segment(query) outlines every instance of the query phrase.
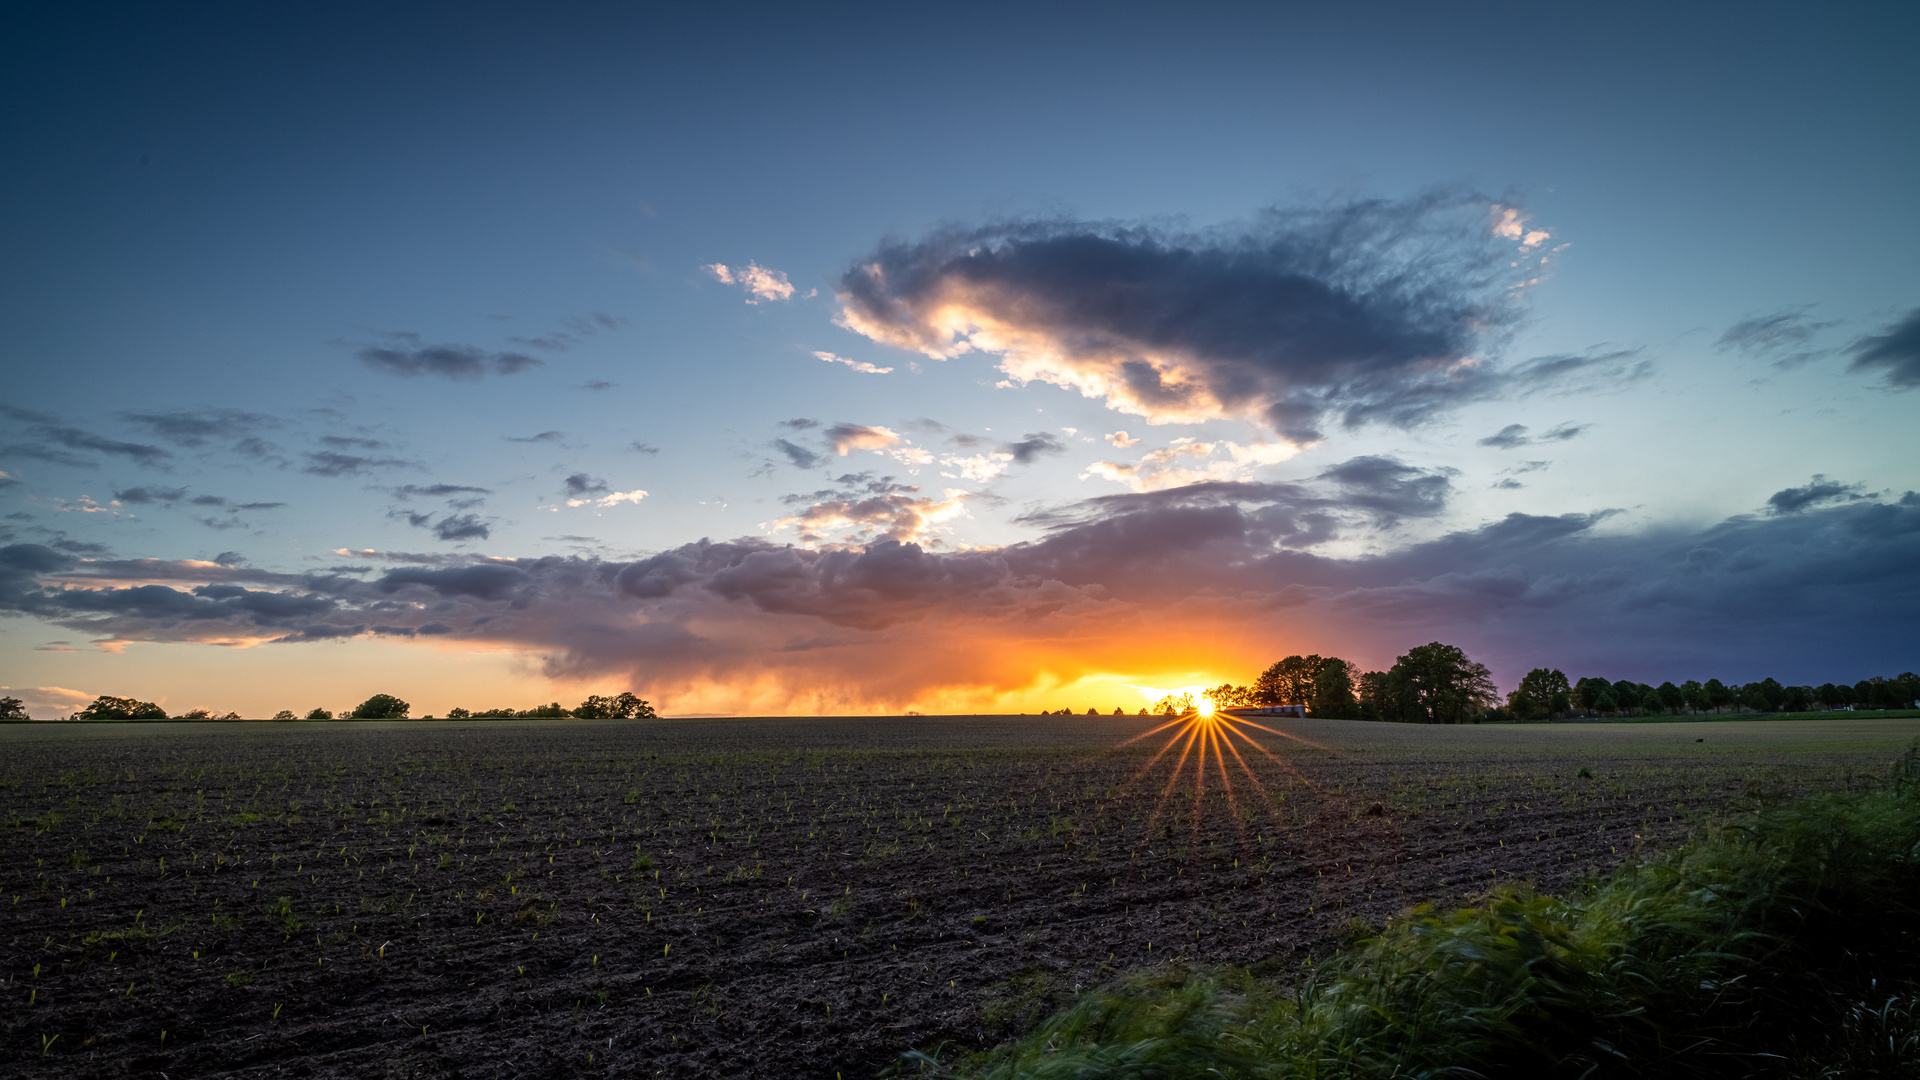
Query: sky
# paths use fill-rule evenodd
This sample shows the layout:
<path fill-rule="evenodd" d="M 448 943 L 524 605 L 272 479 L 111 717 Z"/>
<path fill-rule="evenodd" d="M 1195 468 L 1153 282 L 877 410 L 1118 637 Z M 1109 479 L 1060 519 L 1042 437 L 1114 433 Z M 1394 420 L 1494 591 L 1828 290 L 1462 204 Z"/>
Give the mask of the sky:
<path fill-rule="evenodd" d="M 635 691 L 670 715 L 1133 710 L 1170 688 L 1244 682 L 1287 653 L 1337 655 L 1372 670 L 1433 639 L 1462 646 L 1507 689 L 1534 666 L 1618 680 L 1848 681 L 1920 668 L 1920 207 L 1920 72 L 1907 55 L 1920 15 L 1904 5 L 750 5 L 676 13 L 657 5 L 17 5 L 0 17 L 1 169 L 0 689 L 50 719 L 105 693 L 260 717 L 396 693 L 422 715 Z"/>

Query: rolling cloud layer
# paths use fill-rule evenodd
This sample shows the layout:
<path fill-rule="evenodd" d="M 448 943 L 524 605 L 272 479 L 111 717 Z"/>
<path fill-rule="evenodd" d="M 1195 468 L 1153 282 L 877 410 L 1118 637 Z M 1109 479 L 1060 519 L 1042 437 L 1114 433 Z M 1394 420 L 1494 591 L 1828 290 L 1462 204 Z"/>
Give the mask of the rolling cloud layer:
<path fill-rule="evenodd" d="M 1768 513 L 1740 516 L 1705 529 L 1609 534 L 1609 514 L 1518 515 L 1374 556 L 1338 559 L 1306 549 L 1325 540 L 1437 513 L 1450 492 L 1448 477 L 1387 459 L 1359 458 L 1329 469 L 1310 484 L 1213 484 L 1102 498 L 1029 516 L 1045 537 L 1000 548 L 938 551 L 890 538 L 857 547 L 806 549 L 755 538 L 690 543 L 635 561 L 363 553 L 393 564 L 289 575 L 229 562 L 83 559 L 38 543 L 0 547 L 0 609 L 39 617 L 102 640 L 293 644 L 375 634 L 535 652 L 551 677 L 624 676 L 679 710 L 825 709 L 987 701 L 1042 677 L 1063 681 L 1191 653 L 1196 664 L 1253 663 L 1290 640 L 1324 651 L 1376 652 L 1375 640 L 1409 644 L 1443 635 L 1496 662 L 1506 680 L 1540 662 L 1639 678 L 1703 676 L 1697 665 L 1741 654 L 1754 670 L 1720 674 L 1747 679 L 1774 665 L 1899 665 L 1902 645 L 1873 630 L 1905 617 L 1920 600 L 1920 495 L 1870 499 L 1823 478 L 1774 495 Z M 916 497 L 875 480 L 868 512 L 848 498 L 843 513 L 888 522 Z M 1667 658 L 1648 671 L 1646 638 L 1668 641 Z"/>

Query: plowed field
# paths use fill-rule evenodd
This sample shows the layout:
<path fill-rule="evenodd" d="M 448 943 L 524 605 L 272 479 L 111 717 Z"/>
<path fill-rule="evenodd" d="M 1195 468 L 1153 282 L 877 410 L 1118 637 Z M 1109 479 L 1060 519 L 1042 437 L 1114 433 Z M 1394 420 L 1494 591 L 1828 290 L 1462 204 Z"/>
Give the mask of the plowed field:
<path fill-rule="evenodd" d="M 1116 971 L 1161 963 L 1237 964 L 1282 975 L 1417 901 L 1459 901 L 1513 877 L 1555 892 L 1698 828 L 1741 802 L 1865 784 L 1920 732 L 1915 720 L 1443 728 L 1289 720 L 1197 763 L 1144 718 L 934 717 L 726 721 L 0 726 L 0 1031 L 0 1072 L 32 1076 L 871 1077 L 912 1047 L 955 1053 L 988 1046 Z"/>

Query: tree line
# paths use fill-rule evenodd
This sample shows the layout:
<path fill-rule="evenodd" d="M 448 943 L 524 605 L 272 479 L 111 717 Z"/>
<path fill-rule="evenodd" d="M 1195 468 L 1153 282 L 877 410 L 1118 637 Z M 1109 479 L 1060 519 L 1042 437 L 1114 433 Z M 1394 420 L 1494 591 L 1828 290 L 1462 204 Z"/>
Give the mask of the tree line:
<path fill-rule="evenodd" d="M 1738 712 L 1788 712 L 1848 708 L 1893 709 L 1920 707 L 1920 675 L 1911 672 L 1844 683 L 1790 686 L 1771 678 L 1743 684 L 1726 684 L 1717 679 L 1655 685 L 1590 677 L 1572 681 L 1559 669 L 1535 668 L 1527 673 L 1516 688 L 1501 698 L 1486 667 L 1455 646 L 1434 642 L 1407 650 L 1387 671 L 1361 671 L 1341 658 L 1294 654 L 1274 663 L 1247 686 L 1224 684 L 1203 693 L 1217 708 L 1303 705 L 1309 715 L 1333 718 L 1439 723 Z"/>
<path fill-rule="evenodd" d="M 571 710 L 556 702 L 527 709 L 502 708 L 473 711 L 457 707 L 448 711 L 446 719 L 489 719 L 502 718 L 655 719 L 658 715 L 648 701 L 627 691 L 611 697 L 592 695 Z M 103 695 L 68 718 L 72 720 L 241 720 L 239 714 L 231 712 L 221 715 L 205 709 L 195 709 L 171 716 L 160 705 L 134 698 Z M 336 712 L 318 707 L 303 714 L 306 720 L 363 719 L 410 719 L 411 704 L 392 694 L 376 694 L 359 704 Z M 27 719 L 23 701 L 17 698 L 0 698 L 0 719 Z M 302 718 L 290 710 L 282 710 L 270 718 L 277 721 L 290 721 Z M 430 714 L 420 719 L 435 719 Z"/>

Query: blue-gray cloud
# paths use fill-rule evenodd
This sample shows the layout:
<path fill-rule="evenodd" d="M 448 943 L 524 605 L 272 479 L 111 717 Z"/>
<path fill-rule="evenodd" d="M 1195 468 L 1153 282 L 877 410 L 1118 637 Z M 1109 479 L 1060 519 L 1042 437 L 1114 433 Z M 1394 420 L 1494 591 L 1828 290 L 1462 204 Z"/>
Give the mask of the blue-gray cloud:
<path fill-rule="evenodd" d="M 543 365 L 543 361 L 525 354 L 507 351 L 489 351 L 471 345 L 455 344 L 428 345 L 422 343 L 419 334 L 396 333 L 391 335 L 401 347 L 363 346 L 355 353 L 363 363 L 376 370 L 403 377 L 433 376 L 454 380 L 478 380 L 488 375 L 511 375 Z"/>
<path fill-rule="evenodd" d="M 1880 333 L 1863 337 L 1846 349 L 1854 357 L 1849 369 L 1856 371 L 1883 370 L 1889 387 L 1899 390 L 1920 386 L 1920 308 L 1915 308 Z"/>
<path fill-rule="evenodd" d="M 1845 500 L 1858 500 L 1864 498 L 1862 485 L 1841 483 L 1827 479 L 1824 475 L 1816 474 L 1806 486 L 1784 489 L 1773 494 L 1767 500 L 1768 513 L 1785 514 L 1797 513 L 1823 503 Z"/>
<path fill-rule="evenodd" d="M 842 324 L 871 338 L 942 359 L 975 349 L 999 353 L 1009 376 L 1058 382 L 1155 420 L 1191 420 L 1226 415 L 1254 417 L 1296 443 L 1318 440 L 1326 422 L 1414 425 L 1459 402 L 1491 396 L 1562 374 L 1547 364 L 1504 373 L 1481 361 L 1516 315 L 1509 264 L 1516 242 L 1531 251 L 1546 234 L 1522 231 L 1512 218 L 1489 218 L 1492 200 L 1446 192 L 1403 202 L 1372 200 L 1316 211 L 1273 210 L 1241 228 L 1192 232 L 1135 223 L 1045 219 L 941 230 L 915 241 L 888 242 L 857 262 L 838 282 Z M 1573 367 L 1592 367 L 1600 358 L 1566 358 Z"/>
<path fill-rule="evenodd" d="M 1537 436 L 1529 434 L 1529 428 L 1521 424 L 1509 424 L 1496 434 L 1478 440 L 1478 445 L 1502 449 L 1508 449 L 1535 444 L 1569 440 L 1583 434 L 1592 425 L 1568 423 L 1560 424 Z"/>

